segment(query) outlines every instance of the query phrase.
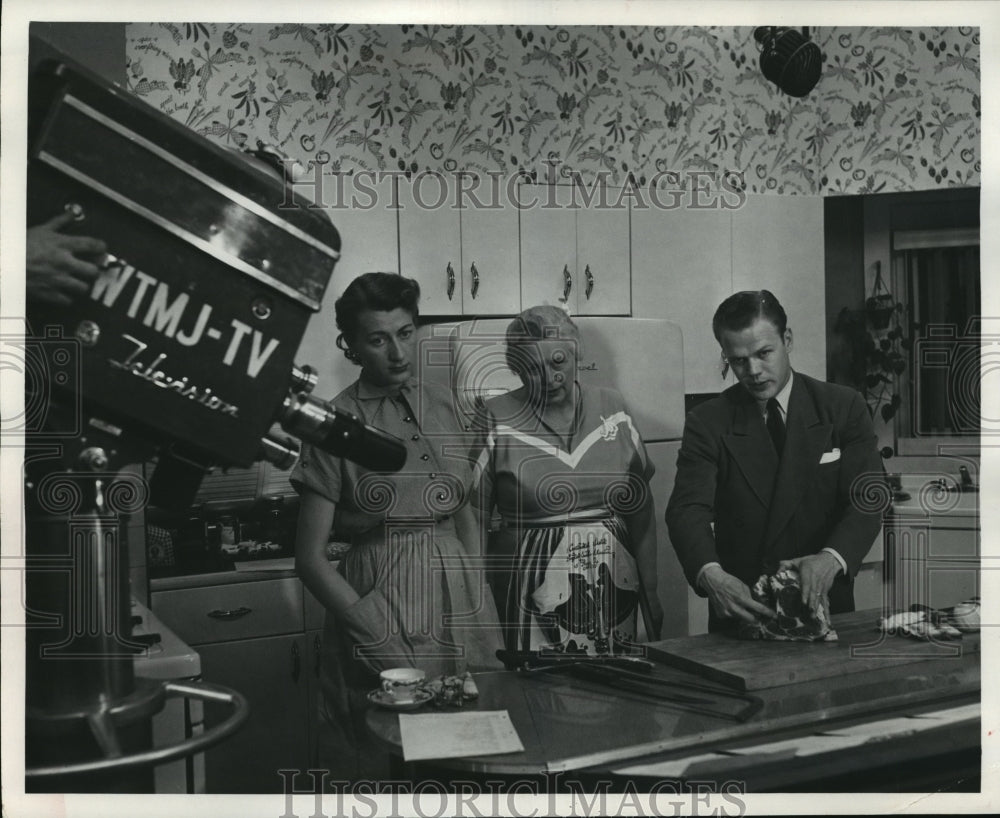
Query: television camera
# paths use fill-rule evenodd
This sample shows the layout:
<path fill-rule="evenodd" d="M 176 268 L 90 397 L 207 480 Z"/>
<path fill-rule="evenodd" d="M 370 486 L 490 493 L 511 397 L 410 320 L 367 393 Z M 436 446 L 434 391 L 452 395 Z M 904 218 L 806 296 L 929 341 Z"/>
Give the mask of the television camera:
<path fill-rule="evenodd" d="M 150 503 L 179 509 L 190 503 L 204 474 L 212 467 L 246 467 L 263 458 L 288 468 L 297 454 L 297 438 L 381 472 L 397 470 L 406 458 L 402 443 L 313 397 L 314 372 L 293 362 L 310 316 L 318 310 L 341 248 L 340 235 L 324 213 L 300 198 L 276 176 L 201 136 L 33 39 L 31 50 L 51 57 L 37 62 L 29 81 L 28 225 L 68 210 L 80 232 L 104 240 L 109 250 L 89 293 L 67 307 L 28 305 L 24 476 L 27 568 L 26 787 L 48 791 L 142 791 L 149 766 L 199 751 L 233 733 L 246 717 L 246 702 L 238 693 L 209 684 L 152 683 L 133 675 L 127 554 L 119 536 L 121 517 Z M 147 725 L 169 695 L 230 703 L 233 712 L 224 723 L 175 747 L 151 748 Z M 155 463 L 149 484 L 122 471 L 130 463 Z"/>

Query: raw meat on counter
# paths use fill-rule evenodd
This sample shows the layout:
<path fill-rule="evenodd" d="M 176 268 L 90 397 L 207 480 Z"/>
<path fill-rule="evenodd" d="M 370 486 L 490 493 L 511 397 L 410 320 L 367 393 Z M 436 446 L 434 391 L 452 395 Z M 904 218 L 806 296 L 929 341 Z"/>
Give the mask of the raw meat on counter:
<path fill-rule="evenodd" d="M 826 609 L 822 606 L 816 611 L 801 600 L 801 586 L 798 569 L 786 566 L 773 574 L 763 574 L 751 589 L 752 598 L 778 612 L 777 618 L 770 620 L 759 620 L 752 624 L 741 624 L 738 634 L 742 639 L 810 642 L 819 641 L 837 641 L 838 635 L 831 626 Z"/>

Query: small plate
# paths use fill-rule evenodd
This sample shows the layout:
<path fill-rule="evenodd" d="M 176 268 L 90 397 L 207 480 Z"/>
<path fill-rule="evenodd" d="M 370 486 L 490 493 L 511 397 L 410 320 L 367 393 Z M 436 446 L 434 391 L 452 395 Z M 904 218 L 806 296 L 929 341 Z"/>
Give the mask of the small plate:
<path fill-rule="evenodd" d="M 398 701 L 394 699 L 382 689 L 378 688 L 369 692 L 367 697 L 370 702 L 387 709 L 404 711 L 418 708 L 429 702 L 434 698 L 434 694 L 428 690 L 418 689 L 415 693 L 415 698 L 408 701 Z"/>

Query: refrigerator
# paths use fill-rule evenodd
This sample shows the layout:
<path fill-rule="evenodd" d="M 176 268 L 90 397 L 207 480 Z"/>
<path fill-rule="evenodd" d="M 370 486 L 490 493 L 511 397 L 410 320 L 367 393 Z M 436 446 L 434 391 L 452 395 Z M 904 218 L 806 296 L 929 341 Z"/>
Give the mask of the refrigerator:
<path fill-rule="evenodd" d="M 657 525 L 657 593 L 665 615 L 661 638 L 681 636 L 704 629 L 699 612 L 705 601 L 692 607 L 687 584 L 670 542 L 663 516 L 673 483 L 684 418 L 683 342 L 679 326 L 666 320 L 613 317 L 578 317 L 573 319 L 580 332 L 576 377 L 581 384 L 614 388 L 623 395 L 656 470 L 651 482 Z M 489 397 L 521 386 L 520 381 L 506 366 L 504 336 L 509 319 L 486 318 L 424 327 L 420 355 L 421 377 L 439 381 L 452 389 L 462 410 L 470 420 L 476 396 Z"/>

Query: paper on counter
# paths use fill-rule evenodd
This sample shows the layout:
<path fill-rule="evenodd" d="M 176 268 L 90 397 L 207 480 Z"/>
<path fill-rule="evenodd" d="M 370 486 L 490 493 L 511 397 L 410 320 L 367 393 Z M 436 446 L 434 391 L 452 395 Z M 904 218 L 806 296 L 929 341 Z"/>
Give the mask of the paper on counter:
<path fill-rule="evenodd" d="M 524 747 L 514 727 L 506 710 L 447 713 L 415 714 L 400 713 L 399 720 L 403 756 L 405 761 L 499 754 L 524 751 Z"/>

